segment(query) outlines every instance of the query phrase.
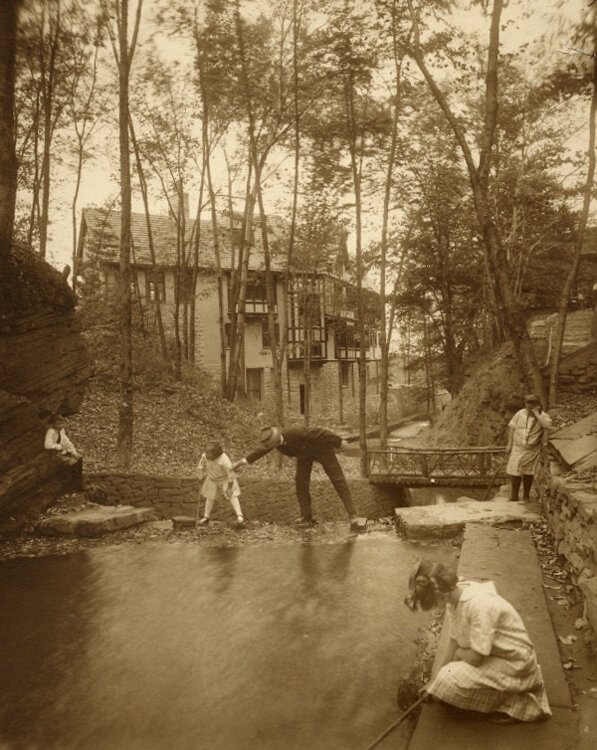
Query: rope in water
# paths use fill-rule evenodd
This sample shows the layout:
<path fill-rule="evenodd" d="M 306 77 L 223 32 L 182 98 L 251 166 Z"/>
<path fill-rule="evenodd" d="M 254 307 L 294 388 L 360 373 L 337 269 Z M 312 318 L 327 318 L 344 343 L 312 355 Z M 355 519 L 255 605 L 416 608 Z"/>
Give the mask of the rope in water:
<path fill-rule="evenodd" d="M 400 717 L 384 730 L 384 732 L 377 737 L 373 743 L 368 746 L 367 750 L 372 750 L 388 735 L 417 707 L 427 699 L 427 693 L 424 692 L 422 696 L 405 711 Z"/>

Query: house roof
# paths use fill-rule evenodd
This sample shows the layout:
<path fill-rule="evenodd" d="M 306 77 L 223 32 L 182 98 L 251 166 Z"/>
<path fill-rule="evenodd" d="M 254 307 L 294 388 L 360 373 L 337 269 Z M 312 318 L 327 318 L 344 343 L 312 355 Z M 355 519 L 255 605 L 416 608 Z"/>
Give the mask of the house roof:
<path fill-rule="evenodd" d="M 82 210 L 80 255 L 83 247 L 93 245 L 105 261 L 118 261 L 121 212 L 96 208 L 86 208 Z M 174 267 L 177 263 L 176 240 L 177 236 L 176 223 L 170 216 L 151 215 L 150 219 L 156 265 Z M 149 245 L 146 216 L 140 213 L 133 213 L 131 217 L 132 249 L 132 262 L 136 265 L 153 265 Z M 240 228 L 238 221 L 234 217 L 232 231 L 228 219 L 220 219 L 218 232 L 222 269 L 231 269 L 236 266 Z M 268 231 L 272 271 L 284 271 L 284 257 L 286 245 L 283 241 L 285 233 L 285 224 L 280 217 L 268 217 Z M 210 219 L 202 217 L 200 225 L 199 264 L 202 268 L 216 268 L 212 223 Z M 260 221 L 254 221 L 254 243 L 250 247 L 249 270 L 263 270 L 265 266 L 261 242 Z M 185 246 L 188 254 L 195 235 L 195 220 L 189 220 L 185 230 Z"/>

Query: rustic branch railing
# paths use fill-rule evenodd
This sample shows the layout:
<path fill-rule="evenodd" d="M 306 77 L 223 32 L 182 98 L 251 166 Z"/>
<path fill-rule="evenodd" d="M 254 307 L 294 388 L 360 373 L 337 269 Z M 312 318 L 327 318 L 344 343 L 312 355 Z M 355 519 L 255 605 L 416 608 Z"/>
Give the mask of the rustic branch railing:
<path fill-rule="evenodd" d="M 390 483 L 413 487 L 420 486 L 487 486 L 494 481 L 505 480 L 505 447 L 440 448 L 411 449 L 395 447 L 384 449 L 368 449 L 368 476 L 371 481 L 379 483 Z"/>

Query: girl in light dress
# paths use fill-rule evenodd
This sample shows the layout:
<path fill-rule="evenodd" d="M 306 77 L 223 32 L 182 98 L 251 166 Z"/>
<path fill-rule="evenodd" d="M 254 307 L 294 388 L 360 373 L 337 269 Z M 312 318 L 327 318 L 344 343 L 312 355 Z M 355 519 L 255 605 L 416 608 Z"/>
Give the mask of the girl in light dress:
<path fill-rule="evenodd" d="M 214 441 L 208 445 L 207 449 L 202 455 L 198 465 L 199 477 L 203 482 L 201 489 L 201 495 L 205 500 L 204 514 L 197 524 L 200 528 L 209 525 L 210 515 L 216 500 L 223 496 L 229 500 L 236 514 L 237 527 L 245 528 L 244 519 L 239 501 L 240 493 L 240 488 L 233 469 L 231 460 L 224 450 L 220 442 Z"/>

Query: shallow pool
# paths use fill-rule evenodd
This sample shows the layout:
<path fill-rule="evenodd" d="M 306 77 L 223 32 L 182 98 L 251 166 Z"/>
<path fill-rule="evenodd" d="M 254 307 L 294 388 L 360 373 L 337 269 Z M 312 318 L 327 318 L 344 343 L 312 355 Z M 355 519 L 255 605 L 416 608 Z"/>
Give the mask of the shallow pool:
<path fill-rule="evenodd" d="M 342 543 L 214 548 L 176 544 L 103 548 L 65 556 L 7 561 L 0 564 L 0 593 L 3 614 L 0 623 L 0 748 L 103 750 L 267 750 L 336 750 L 364 748 L 396 715 L 396 687 L 411 665 L 415 654 L 414 640 L 429 620 L 429 614 L 409 612 L 402 603 L 411 562 L 420 549 L 390 537 L 371 540 L 359 538 Z"/>

